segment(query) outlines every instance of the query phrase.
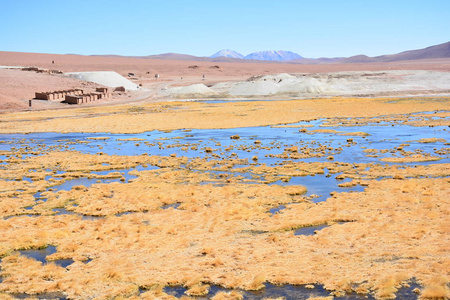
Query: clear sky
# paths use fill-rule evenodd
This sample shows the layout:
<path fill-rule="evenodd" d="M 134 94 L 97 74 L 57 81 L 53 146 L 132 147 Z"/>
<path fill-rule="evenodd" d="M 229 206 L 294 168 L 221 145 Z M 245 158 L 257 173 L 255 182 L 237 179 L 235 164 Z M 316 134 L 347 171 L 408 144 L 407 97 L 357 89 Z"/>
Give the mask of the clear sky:
<path fill-rule="evenodd" d="M 450 0 L 269 0 L 208 0 L 4 0 L 0 0 L 0 51 L 8 51 L 90 55 L 95 54 L 146 55 L 171 52 L 203 56 L 209 56 L 222 49 L 232 49 L 245 55 L 255 51 L 268 50 L 289 50 L 306 57 L 333 57 L 363 54 L 371 56 L 396 53 L 407 50 L 418 49 L 450 41 Z"/>

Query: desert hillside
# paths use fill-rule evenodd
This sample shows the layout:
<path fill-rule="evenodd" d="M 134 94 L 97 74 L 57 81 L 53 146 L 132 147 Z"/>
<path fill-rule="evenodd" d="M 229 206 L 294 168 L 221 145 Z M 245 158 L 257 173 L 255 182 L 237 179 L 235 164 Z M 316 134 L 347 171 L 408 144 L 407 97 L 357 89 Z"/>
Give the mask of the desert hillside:
<path fill-rule="evenodd" d="M 446 72 L 450 71 L 450 59 L 432 59 L 403 61 L 399 62 L 334 64 L 313 64 L 309 65 L 267 62 L 216 62 L 160 59 L 130 58 L 113 56 L 109 57 L 8 52 L 0 52 L 0 66 L 9 66 L 36 67 L 42 69 L 55 70 L 59 73 L 94 71 L 114 71 L 140 85 L 147 93 L 129 93 L 113 96 L 114 102 L 127 101 L 139 99 L 149 101 L 158 101 L 162 96 L 171 97 L 165 91 L 167 87 L 186 86 L 201 84 L 209 87 L 221 82 L 244 82 L 251 78 L 284 73 L 293 74 L 311 74 L 350 71 L 416 70 L 429 70 Z M 49 91 L 76 88 L 95 88 L 91 83 L 66 77 L 61 74 L 50 74 L 1 68 L 0 73 L 0 80 L 2 87 L 0 94 L 0 110 L 19 110 L 28 108 L 28 101 L 34 98 L 34 92 Z M 33 109 L 55 108 L 60 107 L 41 101 L 36 101 L 33 105 Z M 250 91 L 237 96 L 252 96 Z M 181 98 L 195 96 L 188 93 Z M 262 94 L 255 92 L 254 97 Z M 177 92 L 176 98 L 180 97 Z M 156 73 L 159 77 L 155 78 Z"/>

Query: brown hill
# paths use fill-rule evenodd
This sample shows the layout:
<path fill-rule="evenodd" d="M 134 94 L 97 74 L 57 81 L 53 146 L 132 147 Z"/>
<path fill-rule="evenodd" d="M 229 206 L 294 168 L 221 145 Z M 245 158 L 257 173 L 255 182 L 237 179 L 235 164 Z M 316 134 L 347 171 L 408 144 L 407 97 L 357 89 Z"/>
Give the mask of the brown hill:
<path fill-rule="evenodd" d="M 129 58 L 146 59 L 169 60 L 195 61 L 212 62 L 263 62 L 267 63 L 267 61 L 251 61 L 242 59 L 226 57 L 217 57 L 213 58 L 209 57 L 200 57 L 186 54 L 172 53 L 163 53 L 163 54 L 143 56 L 130 56 L 110 55 L 112 54 L 106 55 L 90 55 L 96 57 L 116 57 Z"/>
<path fill-rule="evenodd" d="M 382 60 L 378 60 L 374 58 L 364 55 L 357 55 L 348 58 L 344 58 L 339 61 L 341 63 L 363 63 L 378 62 L 382 62 Z"/>
<path fill-rule="evenodd" d="M 199 61 L 205 61 L 205 57 L 199 57 L 191 55 L 174 53 L 166 53 L 157 55 L 141 56 L 137 56 L 132 58 L 137 58 L 156 59 L 177 60 Z"/>
<path fill-rule="evenodd" d="M 450 58 L 450 42 L 436 45 L 421 49 L 405 51 L 397 54 L 377 56 L 375 57 L 369 57 L 365 55 L 358 55 L 343 59 L 338 62 L 343 63 L 362 63 L 385 62 L 403 61 L 410 60 L 428 59 L 443 58 Z"/>
<path fill-rule="evenodd" d="M 392 55 L 387 55 L 381 56 L 384 61 L 391 61 L 412 60 L 421 59 L 444 58 L 450 58 L 450 42 L 437 45 L 428 47 L 423 49 L 407 51 Z"/>

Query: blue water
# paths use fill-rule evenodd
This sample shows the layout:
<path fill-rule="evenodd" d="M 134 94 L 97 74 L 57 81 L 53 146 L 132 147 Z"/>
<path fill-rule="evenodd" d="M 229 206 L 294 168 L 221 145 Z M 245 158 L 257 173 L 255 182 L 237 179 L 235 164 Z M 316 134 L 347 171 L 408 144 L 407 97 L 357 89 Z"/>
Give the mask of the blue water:
<path fill-rule="evenodd" d="M 46 256 L 52 255 L 50 254 L 56 253 L 56 247 L 54 246 L 48 246 L 45 248 L 41 249 L 37 249 L 19 250 L 20 254 L 28 257 L 29 258 L 34 259 L 43 263 L 44 264 L 51 262 L 55 263 L 55 264 L 65 268 L 74 262 L 72 259 L 64 259 L 48 261 Z"/>
<path fill-rule="evenodd" d="M 449 135 L 448 128 L 444 126 L 428 127 L 416 127 L 407 125 L 377 124 L 369 126 L 337 127 L 320 127 L 324 120 L 317 120 L 309 122 L 302 122 L 291 125 L 315 125 L 307 130 L 322 129 L 333 129 L 338 131 L 351 132 L 363 131 L 369 133 L 369 137 L 349 136 L 325 133 L 310 134 L 299 132 L 299 128 L 282 128 L 269 126 L 226 129 L 211 129 L 184 131 L 186 130 L 175 130 L 170 132 L 152 131 L 139 134 L 81 133 L 70 133 L 66 134 L 52 133 L 14 134 L 0 135 L 0 141 L 9 143 L 0 143 L 0 150 L 10 150 L 12 146 L 19 149 L 41 147 L 44 152 L 54 146 L 67 146 L 71 150 L 80 151 L 84 153 L 96 154 L 101 152 L 111 155 L 140 155 L 144 154 L 168 156 L 173 153 L 179 156 L 213 158 L 212 153 L 205 153 L 205 148 L 213 148 L 213 153 L 222 158 L 230 158 L 230 153 L 236 153 L 238 158 L 249 159 L 256 155 L 259 163 L 265 163 L 271 165 L 284 160 L 265 156 L 270 154 L 274 155 L 281 154 L 287 146 L 308 146 L 312 148 L 318 148 L 319 144 L 334 148 L 326 151 L 324 157 L 303 159 L 303 161 L 327 161 L 327 156 L 332 155 L 335 161 L 342 161 L 356 163 L 380 162 L 378 158 L 367 157 L 362 147 L 377 149 L 391 149 L 401 144 L 409 143 L 403 148 L 408 151 L 420 150 L 426 153 L 433 153 L 435 148 L 447 147 L 441 142 L 424 144 L 410 141 L 425 138 L 439 137 L 448 139 Z M 109 139 L 100 141 L 87 139 L 89 137 L 109 137 Z M 120 139 L 134 138 L 145 139 L 145 141 L 121 141 Z M 346 148 L 348 138 L 353 139 L 356 144 Z M 240 140 L 230 139 L 230 135 L 240 135 Z M 450 162 L 449 157 L 444 157 L 439 163 Z M 191 149 L 192 144 L 199 145 L 197 150 Z M 253 144 L 257 140 L 261 141 L 259 145 Z M 67 141 L 73 141 L 73 144 L 67 145 Z M 181 150 L 185 145 L 189 150 Z M 390 156 L 384 153 L 381 157 Z M 272 149 L 263 149 L 268 146 Z"/>
<path fill-rule="evenodd" d="M 324 289 L 323 286 L 315 285 L 313 289 L 306 288 L 305 285 L 276 285 L 269 283 L 265 283 L 262 289 L 255 291 L 235 290 L 242 294 L 245 299 L 253 300 L 260 299 L 274 299 L 282 297 L 285 299 L 300 299 L 305 300 L 314 297 L 325 297 L 330 296 L 330 292 Z M 175 297 L 179 298 L 186 295 L 187 288 L 180 286 L 174 286 L 170 287 L 165 287 L 164 292 Z M 211 297 L 219 292 L 230 292 L 234 289 L 228 289 L 215 285 L 211 285 L 209 291 L 208 295 L 201 297 L 196 297 L 196 299 L 210 299 Z M 375 299 L 370 295 L 349 294 L 341 297 L 334 297 L 333 299 L 341 300 L 360 299 Z"/>
<path fill-rule="evenodd" d="M 434 155 L 435 149 L 448 148 L 443 142 L 421 143 L 416 141 L 425 138 L 443 138 L 449 143 L 449 128 L 444 126 L 426 127 L 415 127 L 394 122 L 382 122 L 359 126 L 323 126 L 328 120 L 319 119 L 287 125 L 312 125 L 312 127 L 306 127 L 308 131 L 318 129 L 332 129 L 348 133 L 364 131 L 370 136 L 349 136 L 326 133 L 311 134 L 300 132 L 298 127 L 287 127 L 267 126 L 225 129 L 202 129 L 163 131 L 153 131 L 137 134 L 85 133 L 65 133 L 0 134 L 0 168 L 7 168 L 9 159 L 8 155 L 1 155 L 2 151 L 19 151 L 26 150 L 23 158 L 30 156 L 43 154 L 54 149 L 67 149 L 91 154 L 104 153 L 110 155 L 125 155 L 130 156 L 146 154 L 150 155 L 169 156 L 173 154 L 190 158 L 204 158 L 208 160 L 218 160 L 234 158 L 244 159 L 238 167 L 265 164 L 273 167 L 291 161 L 316 162 L 328 162 L 331 155 L 335 162 L 393 164 L 380 162 L 380 158 L 392 156 L 392 153 L 379 154 L 379 157 L 369 157 L 363 152 L 366 148 L 377 149 L 393 149 L 402 144 L 405 151 L 417 151 Z M 317 195 L 312 201 L 316 202 L 325 201 L 332 192 L 352 191 L 361 192 L 365 187 L 358 186 L 347 188 L 337 187 L 342 181 L 336 180 L 336 174 L 320 174 L 314 176 L 292 177 L 288 182 L 278 181 L 270 184 L 287 185 L 304 185 L 308 191 L 306 196 Z M 97 183 L 121 182 L 125 184 L 136 177 L 129 174 L 130 170 L 111 170 L 91 173 L 101 175 L 116 171 L 122 172 L 124 178 L 104 179 L 92 179 L 85 177 L 68 180 L 59 185 L 51 187 L 54 191 L 69 190 L 78 185 L 87 187 Z M 283 153 L 285 149 L 292 146 L 307 147 L 313 152 L 326 146 L 324 156 L 301 159 L 281 158 L 275 156 Z M 217 171 L 205 170 L 212 175 L 210 183 L 222 185 L 226 183 L 213 177 L 224 173 L 228 176 L 242 176 L 242 183 L 257 183 L 264 180 L 263 176 L 249 172 L 240 173 L 233 170 L 225 171 Z M 434 162 L 404 163 L 399 165 L 406 165 L 442 163 L 450 163 L 450 155 L 441 155 L 441 160 Z M 53 173 L 45 179 L 57 178 L 64 170 L 48 170 Z M 157 166 L 137 166 L 137 170 L 154 170 Z M 36 200 L 45 201 L 41 191 L 35 194 Z M 274 206 L 269 213 L 281 213 L 282 209 Z M 31 183 L 32 178 L 31 174 L 21 179 Z M 143 141 L 123 141 L 132 138 L 143 139 Z M 92 140 L 98 137 L 108 137 L 108 140 Z M 240 139 L 230 139 L 235 135 L 239 135 Z M 211 148 L 212 152 L 206 151 L 206 148 Z M 354 139 L 349 145 L 348 139 Z M 26 208 L 32 211 L 32 205 Z M 63 214 L 63 210 L 55 212 Z M 252 160 L 256 155 L 258 160 Z M 38 170 L 29 170 L 31 173 Z"/>

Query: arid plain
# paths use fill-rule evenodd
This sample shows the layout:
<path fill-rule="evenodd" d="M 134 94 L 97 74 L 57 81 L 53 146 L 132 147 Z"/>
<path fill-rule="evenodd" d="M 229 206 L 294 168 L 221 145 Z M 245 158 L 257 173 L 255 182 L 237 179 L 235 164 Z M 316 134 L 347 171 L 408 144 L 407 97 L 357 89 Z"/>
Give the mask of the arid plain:
<path fill-rule="evenodd" d="M 115 71 L 141 87 L 136 91 L 114 93 L 111 99 L 76 106 L 33 99 L 31 109 L 29 103 L 35 92 L 75 88 L 94 89 L 100 85 L 64 76 L 17 69 L 0 69 L 0 228 L 0 294 L 2 298 L 73 299 L 282 299 L 449 299 L 450 191 L 450 97 L 444 81 L 450 70 L 450 59 L 422 60 L 373 64 L 337 64 L 307 65 L 280 63 L 238 63 L 162 60 L 0 52 L 0 65 L 30 67 L 68 72 Z M 314 89 L 251 95 L 234 95 L 242 83 L 267 88 L 268 84 L 296 83 L 305 73 Z M 327 82 L 346 84 L 355 77 L 362 77 L 367 90 L 337 95 L 326 93 Z M 372 79 L 388 84 L 400 78 L 412 78 L 406 88 L 375 89 Z M 172 93 L 193 85 L 197 87 L 182 95 Z M 422 77 L 434 84 L 420 85 Z M 202 94 L 203 85 L 213 91 Z"/>

